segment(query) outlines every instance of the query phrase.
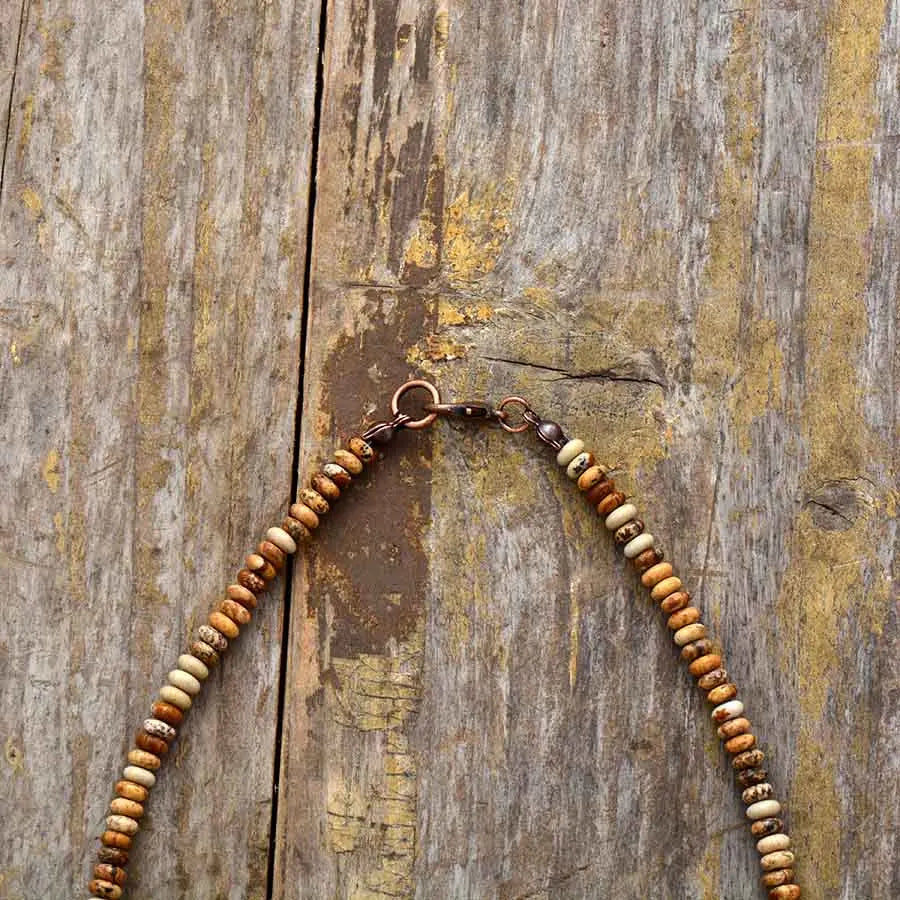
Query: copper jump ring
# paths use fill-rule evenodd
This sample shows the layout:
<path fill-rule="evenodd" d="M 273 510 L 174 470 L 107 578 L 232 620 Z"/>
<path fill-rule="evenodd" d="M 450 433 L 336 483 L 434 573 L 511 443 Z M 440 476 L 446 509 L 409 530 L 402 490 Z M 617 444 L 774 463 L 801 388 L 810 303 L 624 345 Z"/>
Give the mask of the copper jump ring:
<path fill-rule="evenodd" d="M 405 383 L 396 390 L 391 401 L 391 409 L 394 416 L 400 415 L 399 406 L 399 400 L 405 394 L 415 388 L 422 388 L 429 392 L 435 405 L 440 404 L 440 396 L 437 388 L 427 380 L 415 379 Z M 426 428 L 432 424 L 437 418 L 437 412 L 429 412 L 422 418 L 404 422 L 403 428 L 415 430 Z"/>
<path fill-rule="evenodd" d="M 522 433 L 530 427 L 530 422 L 528 418 L 528 413 L 533 413 L 527 401 L 520 397 L 516 396 L 510 396 L 503 399 L 497 408 L 501 413 L 505 413 L 505 406 L 516 403 L 523 407 L 523 421 L 517 425 L 508 424 L 506 417 L 500 420 L 500 426 L 510 433 Z"/>

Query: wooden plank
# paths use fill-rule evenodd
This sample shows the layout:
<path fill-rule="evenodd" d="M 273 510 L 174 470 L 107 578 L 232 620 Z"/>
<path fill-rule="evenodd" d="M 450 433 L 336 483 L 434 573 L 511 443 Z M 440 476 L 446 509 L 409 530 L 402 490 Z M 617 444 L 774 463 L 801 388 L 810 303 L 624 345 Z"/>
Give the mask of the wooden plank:
<path fill-rule="evenodd" d="M 635 494 L 728 652 L 729 668 L 745 694 L 798 843 L 805 897 L 896 895 L 896 808 L 867 800 L 899 787 L 896 720 L 886 693 L 895 682 L 900 624 L 891 574 L 896 552 L 896 123 L 897 7 L 846 0 L 808 4 L 690 2 L 571 4 L 563 10 L 495 3 L 360 3 L 330 9 L 303 439 L 304 472 L 412 371 L 429 373 L 453 396 L 523 394 L 621 468 L 620 484 Z M 497 432 L 446 428 L 401 439 L 357 499 L 347 501 L 311 552 L 292 621 L 275 890 L 278 897 L 758 897 L 758 864 L 726 761 L 662 624 L 579 501 L 536 450 Z"/>
<path fill-rule="evenodd" d="M 26 837 L 3 843 L 0 893 L 8 897 L 84 890 L 113 783 L 135 731 L 191 629 L 207 612 L 263 528 L 279 518 L 287 499 L 295 418 L 318 28 L 317 4 L 197 4 L 162 2 L 32 4 L 16 76 L 11 141 L 23 151 L 10 157 L 2 209 L 2 426 L 6 449 L 0 467 L 12 495 L 0 512 L 6 615 L 3 646 L 2 724 L 8 767 L 0 814 Z M 255 636 L 238 643 L 227 666 L 213 677 L 217 703 L 201 699 L 154 794 L 129 887 L 132 897 L 265 897 L 280 645 L 278 596 L 259 612 Z"/>
<path fill-rule="evenodd" d="M 15 147 L 10 147 L 8 126 L 9 122 L 9 112 L 12 95 L 21 28 L 25 5 L 9 3 L 0 8 L 0 133 L 3 143 L 0 149 L 0 171 L 5 167 L 5 156 L 12 149 L 15 153 Z M 0 181 L 0 192 L 2 192 L 2 181 Z"/>

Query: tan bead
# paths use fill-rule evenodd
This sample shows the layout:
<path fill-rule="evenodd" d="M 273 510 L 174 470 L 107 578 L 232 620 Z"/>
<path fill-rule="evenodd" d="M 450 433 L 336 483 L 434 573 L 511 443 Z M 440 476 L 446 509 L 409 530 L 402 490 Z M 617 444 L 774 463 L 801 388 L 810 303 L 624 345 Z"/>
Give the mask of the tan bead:
<path fill-rule="evenodd" d="M 795 857 L 792 851 L 788 850 L 782 850 L 767 854 L 760 858 L 760 866 L 766 871 L 790 867 L 794 862 Z"/>
<path fill-rule="evenodd" d="M 267 586 L 264 579 L 247 568 L 243 568 L 238 572 L 237 579 L 238 583 L 257 595 L 265 591 Z"/>
<path fill-rule="evenodd" d="M 149 734 L 143 729 L 138 731 L 135 737 L 135 744 L 140 749 L 159 756 L 165 755 L 168 751 L 168 744 L 162 738 Z"/>
<path fill-rule="evenodd" d="M 156 782 L 156 777 L 153 772 L 140 766 L 130 764 L 125 766 L 122 773 L 125 780 L 134 781 L 148 788 L 153 787 Z"/>
<path fill-rule="evenodd" d="M 257 607 L 257 600 L 256 596 L 252 591 L 240 584 L 232 584 L 226 588 L 226 594 L 227 598 L 239 603 L 245 607 L 252 610 Z"/>
<path fill-rule="evenodd" d="M 158 770 L 161 766 L 162 760 L 157 756 L 147 751 L 139 749 L 131 749 L 127 755 L 127 759 L 130 764 L 152 771 Z"/>
<path fill-rule="evenodd" d="M 200 681 L 206 680 L 209 675 L 209 669 L 202 661 L 190 654 L 181 654 L 177 659 L 178 667 L 191 675 Z"/>
<path fill-rule="evenodd" d="M 167 679 L 170 684 L 190 695 L 191 697 L 195 697 L 200 691 L 202 686 L 200 681 L 191 674 L 183 669 L 178 668 L 170 671 L 167 675 Z"/>
<path fill-rule="evenodd" d="M 577 482 L 578 489 L 584 493 L 606 480 L 606 472 L 603 466 L 597 465 L 593 465 L 580 475 Z"/>
<path fill-rule="evenodd" d="M 307 506 L 320 516 L 328 512 L 330 507 L 326 499 L 319 493 L 311 488 L 303 488 L 298 492 L 298 496 L 301 503 Z M 295 515 L 295 519 L 300 517 Z"/>
<path fill-rule="evenodd" d="M 115 789 L 116 793 L 121 797 L 140 803 L 144 803 L 149 795 L 149 792 L 147 788 L 137 783 L 125 780 L 120 780 L 116 782 Z"/>
<path fill-rule="evenodd" d="M 790 868 L 771 870 L 763 874 L 761 881 L 765 887 L 770 888 L 782 885 L 788 885 L 793 881 L 794 875 L 794 870 Z"/>
<path fill-rule="evenodd" d="M 284 518 L 281 525 L 281 529 L 295 542 L 295 546 L 301 543 L 308 542 L 312 536 L 311 532 L 308 527 L 298 520 L 289 515 Z"/>
<path fill-rule="evenodd" d="M 121 832 L 114 830 L 105 830 L 101 836 L 101 841 L 105 846 L 112 847 L 122 850 L 129 850 L 132 843 L 131 837 Z"/>
<path fill-rule="evenodd" d="M 129 857 L 128 852 L 110 846 L 102 845 L 97 849 L 96 855 L 99 862 L 108 864 L 115 867 L 121 867 L 127 865 Z"/>
<path fill-rule="evenodd" d="M 252 615 L 244 606 L 229 599 L 224 599 L 219 605 L 219 611 L 221 612 L 238 625 L 242 626 L 247 624 L 251 621 Z"/>
<path fill-rule="evenodd" d="M 606 496 L 597 504 L 596 509 L 599 515 L 605 519 L 611 512 L 623 504 L 625 500 L 625 496 L 622 492 L 616 491 Z"/>
<path fill-rule="evenodd" d="M 729 754 L 737 754 L 753 748 L 756 743 L 756 737 L 751 733 L 748 732 L 734 737 L 725 742 L 724 747 Z"/>
<path fill-rule="evenodd" d="M 347 445 L 350 452 L 364 463 L 367 464 L 375 460 L 375 450 L 359 436 L 353 436 L 348 441 Z"/>
<path fill-rule="evenodd" d="M 657 583 L 652 589 L 650 595 L 654 601 L 661 601 L 671 593 L 682 588 L 682 581 L 676 576 L 670 576 Z"/>
<path fill-rule="evenodd" d="M 325 499 L 331 503 L 339 499 L 341 492 L 337 485 L 323 473 L 319 472 L 311 476 L 310 481 L 310 487 L 315 491 L 322 495 Z"/>
<path fill-rule="evenodd" d="M 769 895 L 770 900 L 798 900 L 801 896 L 801 890 L 799 886 L 795 884 L 784 884 L 769 891 Z"/>
<path fill-rule="evenodd" d="M 669 616 L 667 623 L 668 628 L 673 631 L 677 631 L 686 626 L 700 621 L 700 610 L 695 607 L 687 607 L 676 612 Z"/>
<path fill-rule="evenodd" d="M 120 797 L 116 797 L 110 803 L 110 809 L 113 814 L 125 816 L 138 820 L 144 815 L 144 806 L 137 802 Z"/>
<path fill-rule="evenodd" d="M 754 821 L 751 826 L 751 832 L 754 837 L 761 837 L 777 833 L 782 831 L 784 827 L 783 821 L 777 817 L 773 817 Z"/>
<path fill-rule="evenodd" d="M 299 521 L 308 529 L 314 529 L 318 527 L 319 523 L 319 517 L 313 509 L 304 503 L 294 503 L 289 510 L 290 516 Z"/>
<path fill-rule="evenodd" d="M 187 711 L 191 707 L 192 703 L 190 695 L 171 684 L 165 684 L 159 688 L 159 697 L 165 702 L 176 706 L 183 711 Z"/>
<path fill-rule="evenodd" d="M 276 544 L 269 539 L 261 541 L 257 548 L 258 554 L 268 561 L 279 572 L 283 567 L 287 557 L 286 553 Z M 290 540 L 292 546 L 296 549 L 296 544 L 285 531 L 279 528 L 277 530 L 283 534 L 286 539 Z M 272 531 L 276 530 L 273 528 L 266 532 Z"/>
<path fill-rule="evenodd" d="M 758 767 L 764 759 L 765 755 L 762 750 L 755 748 L 743 752 L 733 757 L 732 764 L 734 769 L 739 770 Z"/>
<path fill-rule="evenodd" d="M 664 553 L 658 545 L 652 548 L 644 551 L 632 560 L 635 569 L 638 574 L 644 573 L 664 559 Z"/>
<path fill-rule="evenodd" d="M 122 888 L 114 883 L 100 879 L 92 879 L 88 885 L 88 889 L 96 898 L 104 898 L 104 900 L 119 900 L 122 896 Z"/>
<path fill-rule="evenodd" d="M 191 643 L 189 648 L 192 655 L 194 656 L 209 668 L 215 667 L 219 661 L 219 656 L 213 648 L 204 642 L 198 640 Z"/>
<path fill-rule="evenodd" d="M 274 567 L 260 555 L 255 553 L 250 553 L 245 560 L 247 569 L 267 582 L 272 580 L 276 577 L 277 573 Z"/>
<path fill-rule="evenodd" d="M 209 624 L 224 635 L 228 640 L 234 640 L 240 633 L 238 626 L 229 618 L 220 612 L 216 611 L 209 614 L 208 619 Z"/>
<path fill-rule="evenodd" d="M 340 449 L 335 451 L 333 455 L 335 462 L 346 470 L 352 475 L 359 475 L 363 470 L 363 465 L 359 458 L 352 453 L 344 449 Z"/>
<path fill-rule="evenodd" d="M 707 700 L 711 705 L 716 706 L 733 699 L 737 696 L 737 687 L 732 683 L 724 683 L 710 690 L 707 695 Z"/>
<path fill-rule="evenodd" d="M 684 646 L 681 652 L 681 658 L 685 661 L 690 663 L 704 655 L 714 652 L 714 646 L 712 642 L 704 637 L 704 638 L 691 642 Z"/>
<path fill-rule="evenodd" d="M 706 627 L 702 623 L 698 622 L 685 626 L 674 633 L 673 638 L 676 644 L 681 647 L 687 644 L 698 640 L 706 636 Z"/>
<path fill-rule="evenodd" d="M 726 670 L 720 667 L 709 672 L 699 678 L 697 683 L 699 688 L 704 691 L 710 691 L 714 688 L 724 684 L 728 681 L 728 675 Z"/>
<path fill-rule="evenodd" d="M 660 562 L 647 569 L 641 576 L 641 582 L 643 586 L 649 589 L 653 588 L 656 584 L 673 575 L 673 568 L 670 562 Z"/>
<path fill-rule="evenodd" d="M 762 856 L 777 850 L 786 850 L 791 848 L 792 844 L 791 838 L 786 834 L 780 833 L 761 838 L 756 845 L 757 850 Z"/>
<path fill-rule="evenodd" d="M 691 598 L 689 593 L 685 591 L 675 591 L 667 596 L 660 604 L 660 608 L 662 612 L 668 615 L 688 606 Z"/>
<path fill-rule="evenodd" d="M 218 653 L 224 652 L 228 646 L 228 642 L 224 635 L 216 629 L 208 624 L 203 624 L 197 628 L 197 638 L 211 647 Z"/>
<path fill-rule="evenodd" d="M 721 656 L 717 654 L 706 654 L 690 663 L 688 668 L 691 675 L 695 677 L 700 677 L 722 666 L 723 661 Z"/>
<path fill-rule="evenodd" d="M 322 470 L 323 474 L 333 482 L 342 491 L 349 487 L 352 482 L 352 478 L 348 470 L 333 461 L 324 465 Z"/>
<path fill-rule="evenodd" d="M 115 865 L 105 864 L 100 864 L 95 866 L 94 871 L 94 878 L 106 881 L 118 885 L 124 884 L 127 878 L 127 873 L 124 868 Z"/>
<path fill-rule="evenodd" d="M 743 717 L 738 717 L 722 724 L 717 730 L 718 737 L 723 740 L 727 740 L 749 731 L 751 724 L 747 718 Z"/>
<path fill-rule="evenodd" d="M 136 834 L 139 829 L 139 825 L 138 821 L 129 817 L 120 815 L 111 815 L 106 817 L 106 825 L 109 830 L 117 831 L 130 836 Z"/>

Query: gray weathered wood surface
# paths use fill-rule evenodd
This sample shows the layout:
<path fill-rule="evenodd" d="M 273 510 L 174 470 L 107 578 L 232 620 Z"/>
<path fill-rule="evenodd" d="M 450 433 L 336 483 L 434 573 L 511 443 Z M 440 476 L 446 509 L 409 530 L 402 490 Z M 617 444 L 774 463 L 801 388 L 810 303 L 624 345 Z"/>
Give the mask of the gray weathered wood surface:
<path fill-rule="evenodd" d="M 804 897 L 889 900 L 900 893 L 900 608 L 896 591 L 900 247 L 900 1 L 648 0 L 551 4 L 410 2 L 316 3 L 23 1 L 0 6 L 0 124 L 6 134 L 0 204 L 0 584 L 5 599 L 0 691 L 0 898 L 82 896 L 115 776 L 156 687 L 259 533 L 285 510 L 296 446 L 303 476 L 361 423 L 383 416 L 392 390 L 411 374 L 431 376 L 448 397 L 523 395 L 614 464 L 721 639 L 760 736 L 798 848 Z M 372 473 L 336 508 L 294 570 L 289 598 L 281 581 L 202 694 L 154 792 L 127 885 L 132 898 L 759 898 L 758 865 L 725 758 L 661 621 L 596 521 L 531 436 L 440 423 L 431 432 L 401 435 Z"/>

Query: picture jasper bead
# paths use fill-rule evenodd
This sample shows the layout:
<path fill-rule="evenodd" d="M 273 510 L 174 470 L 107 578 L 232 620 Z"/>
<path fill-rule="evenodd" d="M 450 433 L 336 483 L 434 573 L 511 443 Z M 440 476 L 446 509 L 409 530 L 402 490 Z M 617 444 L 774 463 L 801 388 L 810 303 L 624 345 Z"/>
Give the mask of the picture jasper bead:
<path fill-rule="evenodd" d="M 583 473 L 595 465 L 596 461 L 594 456 L 591 452 L 587 451 L 579 454 L 566 466 L 566 474 L 569 479 L 577 481 Z"/>
<path fill-rule="evenodd" d="M 237 578 L 238 583 L 254 593 L 258 595 L 266 590 L 266 582 L 263 578 L 246 568 L 242 568 L 238 573 Z"/>
<path fill-rule="evenodd" d="M 115 865 L 105 864 L 99 864 L 94 867 L 94 874 L 95 878 L 113 883 L 120 886 L 125 883 L 127 876 L 125 869 Z"/>
<path fill-rule="evenodd" d="M 688 606 L 691 598 L 689 593 L 685 591 L 675 591 L 667 596 L 660 604 L 661 611 L 666 614 L 670 614 Z"/>
<path fill-rule="evenodd" d="M 614 532 L 622 526 L 636 517 L 638 511 L 635 505 L 631 503 L 625 503 L 615 509 L 606 516 L 604 523 L 607 530 Z"/>
<path fill-rule="evenodd" d="M 578 489 L 583 492 L 588 492 L 593 488 L 607 480 L 605 471 L 603 467 L 598 465 L 593 465 L 580 475 L 577 482 Z"/>
<path fill-rule="evenodd" d="M 290 516 L 286 516 L 282 522 L 281 527 L 292 539 L 297 544 L 306 542 L 311 539 L 312 534 L 308 527 L 298 520 Z"/>
<path fill-rule="evenodd" d="M 718 737 L 723 740 L 728 740 L 736 736 L 749 731 L 751 724 L 747 718 L 742 717 L 738 717 L 722 724 L 717 730 Z"/>
<path fill-rule="evenodd" d="M 161 720 L 154 718 L 149 718 L 144 720 L 142 725 L 143 731 L 152 736 L 158 737 L 168 743 L 174 740 L 176 735 L 175 728 Z"/>
<path fill-rule="evenodd" d="M 319 493 L 311 488 L 303 488 L 298 492 L 298 496 L 301 503 L 307 506 L 315 513 L 320 516 L 328 512 L 330 507 L 326 499 Z"/>
<path fill-rule="evenodd" d="M 793 881 L 794 873 L 792 868 L 772 870 L 764 873 L 761 878 L 763 886 L 770 888 L 785 884 L 789 884 Z"/>
<path fill-rule="evenodd" d="M 119 900 L 122 895 L 122 890 L 120 886 L 108 881 L 97 879 L 92 879 L 88 885 L 88 889 L 95 897 L 102 898 L 106 900 Z"/>
<path fill-rule="evenodd" d="M 673 575 L 673 566 L 668 562 L 660 562 L 653 565 L 641 574 L 641 584 L 648 589 L 652 589 L 658 583 Z"/>
<path fill-rule="evenodd" d="M 252 618 L 250 611 L 240 604 L 228 599 L 224 599 L 219 606 L 219 611 L 225 615 L 239 626 L 248 624 Z"/>
<path fill-rule="evenodd" d="M 216 629 L 210 625 L 205 624 L 198 627 L 197 632 L 198 639 L 214 649 L 215 653 L 222 653 L 228 648 L 228 642 L 224 635 Z"/>
<path fill-rule="evenodd" d="M 131 749 L 127 755 L 127 759 L 130 764 L 151 771 L 157 771 L 161 766 L 162 761 L 158 756 L 147 751 L 139 749 Z"/>
<path fill-rule="evenodd" d="M 258 603 L 256 595 L 252 591 L 240 584 L 231 584 L 226 589 L 226 597 L 244 606 L 248 609 L 255 609 Z"/>
<path fill-rule="evenodd" d="M 781 818 L 773 817 L 754 821 L 751 826 L 751 832 L 754 837 L 761 837 L 777 833 L 783 830 L 784 824 Z"/>
<path fill-rule="evenodd" d="M 352 478 L 349 472 L 339 464 L 332 462 L 323 466 L 323 474 L 328 478 L 342 491 L 352 483 Z"/>
<path fill-rule="evenodd" d="M 347 450 L 339 449 L 333 455 L 335 462 L 352 475 L 359 475 L 363 470 L 363 465 L 359 458 Z"/>
<path fill-rule="evenodd" d="M 556 459 L 559 465 L 565 467 L 584 450 L 585 446 L 584 442 L 579 439 L 570 439 L 565 444 L 558 452 Z"/>
<path fill-rule="evenodd" d="M 606 478 L 585 492 L 585 500 L 591 505 L 596 507 L 605 497 L 614 492 L 615 488 L 615 482 Z"/>
<path fill-rule="evenodd" d="M 209 625 L 214 628 L 222 634 L 229 640 L 233 640 L 237 638 L 239 634 L 239 628 L 232 620 L 218 611 L 209 613 L 208 620 Z"/>
<path fill-rule="evenodd" d="M 110 803 L 110 810 L 112 814 L 126 816 L 136 820 L 141 818 L 144 813 L 144 806 L 137 802 L 120 797 L 116 797 Z"/>
<path fill-rule="evenodd" d="M 673 639 L 678 646 L 682 646 L 700 639 L 706 636 L 706 629 L 705 625 L 699 622 L 695 622 L 680 629 L 674 633 Z"/>
<path fill-rule="evenodd" d="M 777 800 L 771 799 L 761 800 L 749 805 L 745 811 L 746 816 L 752 820 L 758 820 L 777 816 L 781 811 L 781 805 Z"/>
<path fill-rule="evenodd" d="M 798 900 L 801 896 L 801 890 L 798 885 L 791 883 L 783 883 L 783 884 L 770 890 L 768 895 L 771 900 Z M 790 871 L 793 876 L 793 870 L 775 870 L 778 871 Z"/>
<path fill-rule="evenodd" d="M 107 830 L 102 833 L 100 841 L 107 846 L 126 851 L 130 849 L 132 841 L 131 837 L 121 832 L 114 830 Z"/>
<path fill-rule="evenodd" d="M 341 493 L 338 487 L 328 476 L 320 472 L 311 476 L 310 481 L 310 487 L 315 491 L 322 495 L 327 501 L 332 502 L 338 500 Z"/>
<path fill-rule="evenodd" d="M 111 815 L 106 817 L 106 823 L 109 830 L 120 832 L 127 835 L 132 836 L 138 832 L 139 824 L 137 821 L 126 816 L 116 815 Z"/>
<path fill-rule="evenodd" d="M 614 510 L 623 504 L 625 500 L 625 495 L 617 491 L 606 495 L 596 506 L 597 511 L 600 516 L 606 518 Z"/>
<path fill-rule="evenodd" d="M 276 576 L 277 572 L 273 566 L 259 554 L 255 553 L 250 553 L 245 559 L 245 565 L 248 570 L 261 578 L 266 582 L 273 580 Z"/>
<path fill-rule="evenodd" d="M 115 789 L 116 793 L 121 797 L 140 803 L 144 803 L 149 795 L 147 788 L 137 783 L 125 780 L 116 781 Z"/>
<path fill-rule="evenodd" d="M 101 863 L 105 863 L 117 867 L 122 867 L 127 864 L 129 857 L 128 853 L 124 850 L 109 846 L 101 845 L 97 850 L 97 858 Z"/>
<path fill-rule="evenodd" d="M 614 537 L 615 543 L 620 546 L 623 546 L 643 532 L 644 525 L 642 521 L 638 519 L 634 519 L 626 523 L 616 530 Z"/>
<path fill-rule="evenodd" d="M 215 650 L 203 641 L 193 641 L 190 645 L 190 652 L 199 660 L 205 664 L 208 668 L 212 668 L 217 665 L 219 661 L 219 657 Z"/>
<path fill-rule="evenodd" d="M 768 871 L 778 869 L 790 867 L 794 861 L 794 855 L 792 851 L 788 850 L 774 852 L 761 857 L 760 864 L 764 870 Z"/>
<path fill-rule="evenodd" d="M 670 615 L 667 621 L 668 628 L 673 631 L 677 631 L 686 626 L 699 622 L 700 618 L 700 611 L 695 607 L 687 607 Z"/>
<path fill-rule="evenodd" d="M 725 750 L 730 754 L 738 754 L 751 749 L 756 745 L 756 737 L 751 733 L 747 732 L 736 736 L 726 741 L 724 745 Z"/>
<path fill-rule="evenodd" d="M 364 463 L 367 464 L 375 460 L 375 452 L 371 446 L 359 436 L 353 436 L 347 441 L 347 446 L 351 453 Z"/>
<path fill-rule="evenodd" d="M 737 687 L 732 683 L 725 683 L 713 688 L 707 693 L 707 701 L 712 705 L 717 706 L 733 699 L 737 696 Z"/>
<path fill-rule="evenodd" d="M 765 757 L 763 751 L 757 748 L 755 748 L 736 755 L 732 760 L 733 768 L 737 770 L 749 769 L 758 767 Z"/>
<path fill-rule="evenodd" d="M 314 529 L 318 527 L 319 523 L 319 518 L 316 512 L 306 504 L 302 503 L 296 503 L 291 505 L 289 511 L 290 516 L 299 521 L 308 529 Z"/>
<path fill-rule="evenodd" d="M 766 769 L 757 767 L 755 768 L 743 770 L 737 773 L 736 778 L 738 783 L 743 789 L 759 783 L 765 782 L 768 777 L 768 773 Z"/>
<path fill-rule="evenodd" d="M 633 559 L 632 562 L 638 574 L 642 574 L 664 559 L 664 553 L 658 545 L 653 548 L 645 551 Z"/>
<path fill-rule="evenodd" d="M 712 641 L 706 638 L 702 638 L 688 644 L 683 647 L 680 654 L 682 659 L 687 662 L 691 662 L 699 658 L 704 655 L 711 653 L 714 649 Z"/>
<path fill-rule="evenodd" d="M 742 715 L 744 711 L 744 706 L 742 702 L 738 700 L 729 700 L 717 706 L 712 710 L 711 717 L 718 725 Z"/>
<path fill-rule="evenodd" d="M 691 662 L 688 668 L 691 675 L 695 677 L 700 677 L 721 667 L 723 661 L 721 656 L 717 654 L 707 654 Z"/>
<path fill-rule="evenodd" d="M 673 575 L 666 578 L 654 585 L 650 592 L 651 599 L 655 601 L 660 602 L 670 594 L 682 588 L 682 582 L 678 577 Z"/>
<path fill-rule="evenodd" d="M 269 540 L 264 540 L 257 546 L 257 552 L 273 566 L 278 572 L 282 569 L 287 558 L 286 553 L 277 545 Z M 285 537 L 290 537 L 286 533 Z"/>
<path fill-rule="evenodd" d="M 792 844 L 791 838 L 786 834 L 780 833 L 762 838 L 757 842 L 756 847 L 757 851 L 762 855 L 779 850 L 783 850 L 790 849 Z"/>
<path fill-rule="evenodd" d="M 717 686 L 727 683 L 728 679 L 728 674 L 726 670 L 720 667 L 709 672 L 703 675 L 699 678 L 697 683 L 701 690 L 708 691 Z"/>
<path fill-rule="evenodd" d="M 175 728 L 183 722 L 184 716 L 183 712 L 176 706 L 160 701 L 156 701 L 151 706 L 151 714 L 153 718 L 160 720 L 164 723 Z"/>
<path fill-rule="evenodd" d="M 168 752 L 168 744 L 159 737 L 151 735 L 142 729 L 138 731 L 135 737 L 135 744 L 139 749 L 144 750 L 157 756 L 162 756 Z"/>

